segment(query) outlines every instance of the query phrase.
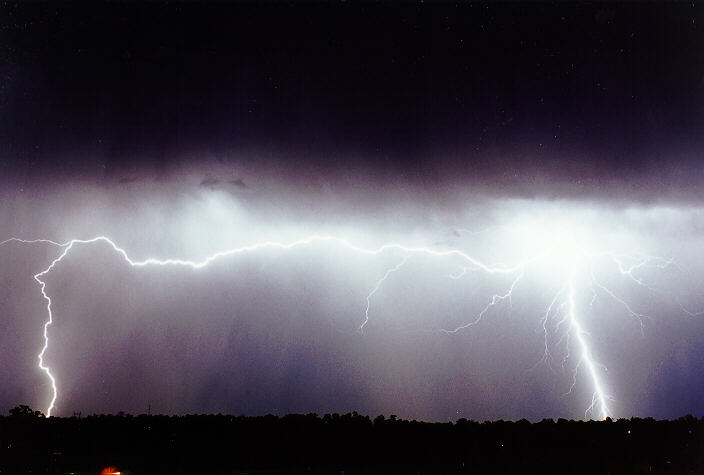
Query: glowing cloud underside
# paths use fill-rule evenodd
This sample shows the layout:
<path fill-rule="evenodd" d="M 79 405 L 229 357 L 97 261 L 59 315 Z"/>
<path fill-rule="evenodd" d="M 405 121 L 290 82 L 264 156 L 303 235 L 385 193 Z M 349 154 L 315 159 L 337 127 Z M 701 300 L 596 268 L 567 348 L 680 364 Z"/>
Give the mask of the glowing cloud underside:
<path fill-rule="evenodd" d="M 577 373 L 582 370 L 591 383 L 593 394 L 584 418 L 606 418 L 612 414 L 609 408 L 610 397 L 602 377 L 605 367 L 597 361 L 590 347 L 590 337 L 581 322 L 577 295 L 587 287 L 593 294 L 592 304 L 598 293 L 612 299 L 622 306 L 626 314 L 642 322 L 646 316 L 635 311 L 619 296 L 596 279 L 594 268 L 608 259 L 616 274 L 630 280 L 634 285 L 647 286 L 636 275 L 636 270 L 644 268 L 666 268 L 672 262 L 658 257 L 635 254 L 629 255 L 594 252 L 587 243 L 577 241 L 569 230 L 562 227 L 547 230 L 541 223 L 532 234 L 535 242 L 530 253 L 512 265 L 488 264 L 462 250 L 408 246 L 394 242 L 383 244 L 377 247 L 363 247 L 343 238 L 327 235 L 311 235 L 305 238 L 286 242 L 265 241 L 221 251 L 198 260 L 148 258 L 143 260 L 133 260 L 126 251 L 105 235 L 87 239 L 75 239 L 62 243 L 46 239 L 27 240 L 18 238 L 10 238 L 0 244 L 15 242 L 26 244 L 44 243 L 58 247 L 60 252 L 47 268 L 33 276 L 46 302 L 47 317 L 43 329 L 43 346 L 38 354 L 39 366 L 51 383 L 51 397 L 46 409 L 47 415 L 51 415 L 56 406 L 59 384 L 44 358 L 50 345 L 49 328 L 53 324 L 52 299 L 47 293 L 44 279 L 76 246 L 106 243 L 131 266 L 138 268 L 149 266 L 177 266 L 200 269 L 219 259 L 233 258 L 240 254 L 261 252 L 270 249 L 293 251 L 302 247 L 327 246 L 366 255 L 376 256 L 386 254 L 398 255 L 398 262 L 390 268 L 370 287 L 360 330 L 364 329 L 369 321 L 374 296 L 394 273 L 402 272 L 410 260 L 419 256 L 436 259 L 455 271 L 448 273 L 448 278 L 458 280 L 471 273 L 500 274 L 510 277 L 506 290 L 489 297 L 481 310 L 464 324 L 454 328 L 437 330 L 450 334 L 468 331 L 494 309 L 506 302 L 510 305 L 513 292 L 520 285 L 527 271 L 542 268 L 548 269 L 559 288 L 552 298 L 541 319 L 545 342 L 545 352 L 542 362 L 551 365 L 555 360 L 550 352 L 549 338 L 553 328 L 562 328 L 564 338 L 571 342 L 562 361 L 563 368 L 568 358 L 573 358 L 571 392 L 577 383 Z M 516 231 L 526 241 L 530 236 L 525 227 Z M 577 355 L 570 357 L 570 345 L 572 351 Z"/>

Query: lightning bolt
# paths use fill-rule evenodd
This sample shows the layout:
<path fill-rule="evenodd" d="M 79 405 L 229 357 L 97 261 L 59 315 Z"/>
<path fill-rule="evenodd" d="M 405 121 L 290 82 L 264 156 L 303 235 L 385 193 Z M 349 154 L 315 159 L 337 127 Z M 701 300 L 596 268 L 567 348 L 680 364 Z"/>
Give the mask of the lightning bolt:
<path fill-rule="evenodd" d="M 373 295 L 377 293 L 381 286 L 387 279 L 391 274 L 398 271 L 408 260 L 408 256 L 404 256 L 401 262 L 394 267 L 387 270 L 383 277 L 379 279 L 374 287 L 371 292 L 367 295 L 366 300 L 365 317 L 364 322 L 360 325 L 360 330 L 363 330 L 369 320 L 369 313 L 371 305 L 371 299 Z"/>
<path fill-rule="evenodd" d="M 514 289 L 523 276 L 524 272 L 520 272 L 511 285 L 506 293 L 502 294 L 494 294 L 491 299 L 487 304 L 477 315 L 475 319 L 465 324 L 459 326 L 452 330 L 441 329 L 441 331 L 448 334 L 455 333 L 475 325 L 481 322 L 487 312 L 493 307 L 506 300 L 510 301 Z M 455 278 L 452 275 L 451 278 Z"/>
<path fill-rule="evenodd" d="M 542 361 L 548 364 L 553 359 L 549 347 L 550 320 L 561 316 L 554 331 L 558 331 L 562 325 L 568 327 L 564 336 L 575 338 L 579 352 L 579 357 L 573 369 L 571 392 L 576 384 L 577 373 L 580 368 L 585 368 L 593 389 L 591 403 L 585 412 L 585 418 L 597 414 L 603 419 L 611 415 L 607 402 L 611 397 L 605 392 L 600 372 L 604 367 L 596 362 L 589 345 L 587 333 L 580 322 L 577 301 L 577 276 L 583 261 L 591 263 L 594 257 L 609 256 L 618 267 L 618 273 L 639 285 L 646 286 L 643 280 L 635 275 L 636 271 L 649 267 L 665 268 L 671 261 L 649 256 L 628 257 L 634 262 L 627 264 L 624 255 L 591 254 L 579 248 L 571 234 L 562 232 L 552 245 L 530 257 L 510 266 L 487 264 L 459 249 L 443 249 L 407 246 L 397 243 L 389 243 L 376 247 L 362 247 L 342 238 L 326 235 L 314 235 L 301 239 L 287 242 L 265 241 L 217 252 L 200 260 L 168 259 L 149 258 L 142 260 L 133 260 L 126 251 L 105 235 L 87 239 L 75 239 L 62 243 L 47 239 L 26 240 L 14 237 L 1 242 L 0 245 L 15 242 L 26 244 L 43 243 L 58 247 L 61 251 L 48 267 L 33 276 L 46 303 L 47 318 L 43 327 L 43 346 L 38 356 L 40 370 L 45 373 L 51 384 L 51 398 L 46 411 L 49 417 L 55 408 L 58 396 L 57 381 L 44 359 L 49 346 L 49 327 L 53 324 L 52 301 L 46 290 L 46 283 L 43 279 L 77 246 L 101 243 L 108 245 L 132 267 L 161 266 L 179 266 L 200 270 L 216 260 L 241 254 L 258 252 L 268 249 L 291 250 L 300 247 L 326 244 L 343 248 L 356 253 L 374 256 L 394 252 L 402 256 L 398 264 L 388 269 L 367 294 L 363 322 L 358 329 L 363 330 L 368 323 L 372 299 L 391 275 L 400 271 L 411 257 L 418 255 L 457 260 L 461 269 L 460 274 L 448 276 L 456 280 L 461 279 L 469 271 L 479 271 L 489 274 L 513 276 L 506 292 L 494 294 L 482 310 L 466 323 L 458 326 L 451 330 L 441 329 L 445 334 L 454 334 L 479 324 L 488 314 L 506 301 L 510 304 L 512 295 L 529 268 L 538 262 L 547 258 L 562 259 L 566 273 L 565 282 L 551 300 L 540 321 L 544 334 L 545 349 Z M 623 306 L 628 314 L 639 319 L 642 327 L 645 316 L 631 309 L 626 301 L 597 281 L 592 271 L 590 275 L 594 302 L 597 288 Z M 570 359 L 568 343 L 563 364 Z"/>
<path fill-rule="evenodd" d="M 607 397 L 604 391 L 588 344 L 585 338 L 585 333 L 581 326 L 577 317 L 577 313 L 575 301 L 575 277 L 577 265 L 574 261 L 570 265 L 568 281 L 568 306 L 569 324 L 578 342 L 581 352 L 581 358 L 579 365 L 584 364 L 592 381 L 594 390 L 591 404 L 585 412 L 585 418 L 587 418 L 589 413 L 593 412 L 598 403 L 601 411 L 601 418 L 604 419 L 609 416 L 609 411 L 606 402 Z"/>

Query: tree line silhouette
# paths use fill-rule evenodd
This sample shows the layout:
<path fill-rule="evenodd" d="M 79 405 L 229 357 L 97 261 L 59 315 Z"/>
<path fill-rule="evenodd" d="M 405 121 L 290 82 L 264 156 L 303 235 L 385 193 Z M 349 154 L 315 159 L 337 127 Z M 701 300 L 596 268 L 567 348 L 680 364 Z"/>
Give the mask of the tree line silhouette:
<path fill-rule="evenodd" d="M 638 418 L 600 421 L 545 420 L 534 423 L 524 420 L 479 422 L 461 419 L 455 422 L 435 423 L 405 420 L 381 415 L 373 419 L 355 412 L 346 414 L 265 416 L 195 415 L 176 416 L 120 414 L 46 418 L 26 405 L 10 410 L 10 416 L 0 418 L 0 473 L 97 473 L 105 467 L 116 467 L 122 474 L 345 473 L 441 473 L 704 473 L 704 421 L 688 415 L 675 420 L 659 420 Z"/>

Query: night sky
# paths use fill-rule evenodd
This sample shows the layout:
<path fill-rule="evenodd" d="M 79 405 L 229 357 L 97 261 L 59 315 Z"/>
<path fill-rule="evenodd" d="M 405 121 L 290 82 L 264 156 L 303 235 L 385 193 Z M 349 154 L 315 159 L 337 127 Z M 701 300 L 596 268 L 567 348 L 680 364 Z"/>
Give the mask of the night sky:
<path fill-rule="evenodd" d="M 58 242 L 106 236 L 136 261 L 152 258 L 200 261 L 217 252 L 267 241 L 286 243 L 316 235 L 335 236 L 368 251 L 392 242 L 404 246 L 372 255 L 331 242 L 237 253 L 199 269 L 170 265 L 133 268 L 105 241 L 77 245 L 43 277 L 54 315 L 45 360 L 59 383 L 55 415 L 110 412 L 281 414 L 292 412 L 356 412 L 432 420 L 600 417 L 600 410 L 584 413 L 596 392 L 580 340 L 585 340 L 612 417 L 704 415 L 704 260 L 704 42 L 702 10 L 693 3 L 360 3 L 2 2 L 0 6 L 0 241 L 14 237 Z M 45 411 L 52 396 L 48 378 L 36 365 L 48 312 L 36 276 L 66 249 L 52 244 L 10 242 L 0 245 L 0 413 L 25 402 Z M 433 253 L 457 249 L 490 266 L 513 266 L 539 254 L 541 259 L 505 275 Z M 569 319 L 571 294 L 581 331 Z M 568 271 L 577 247 L 576 274 Z"/>

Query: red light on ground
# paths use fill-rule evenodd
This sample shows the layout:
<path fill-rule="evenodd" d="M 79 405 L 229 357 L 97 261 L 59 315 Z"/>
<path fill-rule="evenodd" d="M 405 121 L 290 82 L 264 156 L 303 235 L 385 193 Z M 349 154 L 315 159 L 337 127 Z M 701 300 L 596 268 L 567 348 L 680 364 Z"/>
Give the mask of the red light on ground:
<path fill-rule="evenodd" d="M 122 473 L 119 471 L 114 467 L 107 467 L 102 470 L 101 475 L 119 475 Z"/>

